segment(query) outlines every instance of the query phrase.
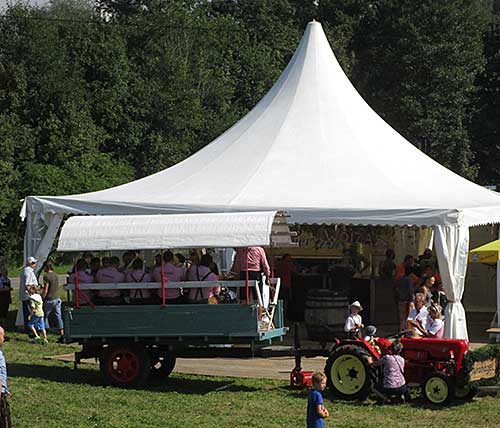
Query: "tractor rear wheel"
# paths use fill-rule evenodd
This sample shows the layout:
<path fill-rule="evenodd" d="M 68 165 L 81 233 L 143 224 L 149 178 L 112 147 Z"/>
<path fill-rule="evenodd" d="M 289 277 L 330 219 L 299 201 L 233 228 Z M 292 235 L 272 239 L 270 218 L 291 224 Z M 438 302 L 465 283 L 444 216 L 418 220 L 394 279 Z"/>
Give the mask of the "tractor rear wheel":
<path fill-rule="evenodd" d="M 167 378 L 171 373 L 175 367 L 176 359 L 175 355 L 166 351 L 162 352 L 153 351 L 150 355 L 151 366 L 149 375 L 151 380 L 163 380 Z"/>
<path fill-rule="evenodd" d="M 435 372 L 428 376 L 422 385 L 422 392 L 427 401 L 433 404 L 444 404 L 454 395 L 454 391 L 453 384 L 449 376 L 447 376 L 439 372 Z"/>
<path fill-rule="evenodd" d="M 105 384 L 126 388 L 140 386 L 144 384 L 148 377 L 150 369 L 150 356 L 144 347 L 136 344 L 118 344 L 111 345 L 104 349 L 100 358 L 100 371 Z"/>
<path fill-rule="evenodd" d="M 345 345 L 337 348 L 330 354 L 325 367 L 325 371 L 327 378 L 327 384 L 335 396 L 343 399 L 352 400 L 356 399 L 363 400 L 368 396 L 377 382 L 378 376 L 378 370 L 370 365 L 368 361 L 371 356 L 366 350 L 359 346 L 351 345 Z"/>

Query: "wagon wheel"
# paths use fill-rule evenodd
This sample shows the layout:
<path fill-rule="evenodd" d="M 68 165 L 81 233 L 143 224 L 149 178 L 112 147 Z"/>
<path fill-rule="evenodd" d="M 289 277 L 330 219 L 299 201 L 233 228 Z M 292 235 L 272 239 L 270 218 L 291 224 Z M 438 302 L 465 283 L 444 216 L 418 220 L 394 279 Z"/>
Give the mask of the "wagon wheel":
<path fill-rule="evenodd" d="M 157 380 L 162 380 L 168 377 L 171 373 L 175 367 L 176 359 L 175 355 L 167 352 L 159 352 L 153 351 L 150 356 L 150 360 L 151 364 L 150 371 L 149 375 L 150 379 Z"/>
<path fill-rule="evenodd" d="M 341 398 L 350 400 L 355 399 L 363 400 L 369 395 L 377 381 L 378 375 L 378 370 L 370 366 L 368 360 L 370 356 L 368 352 L 359 346 L 346 345 L 335 349 L 329 357 L 325 367 L 325 371 L 327 378 L 327 384 L 335 395 Z"/>
<path fill-rule="evenodd" d="M 454 394 L 454 390 L 452 382 L 450 377 L 438 372 L 436 372 L 427 377 L 422 386 L 422 392 L 427 401 L 433 404 L 445 404 L 450 398 Z"/>
<path fill-rule="evenodd" d="M 116 344 L 105 348 L 100 357 L 100 371 L 105 384 L 112 385 L 125 388 L 139 386 L 144 384 L 148 377 L 150 369 L 150 356 L 143 346 L 126 344 Z"/>

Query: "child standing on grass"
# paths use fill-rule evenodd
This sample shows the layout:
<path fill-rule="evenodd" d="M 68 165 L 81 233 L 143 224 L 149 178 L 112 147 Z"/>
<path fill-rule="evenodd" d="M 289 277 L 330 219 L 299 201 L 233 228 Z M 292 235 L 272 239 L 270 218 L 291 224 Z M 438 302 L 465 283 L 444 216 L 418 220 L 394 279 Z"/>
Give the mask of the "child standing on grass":
<path fill-rule="evenodd" d="M 44 320 L 43 302 L 42 298 L 40 294 L 38 294 L 38 290 L 36 286 L 31 286 L 29 289 L 29 295 L 30 293 L 29 301 L 31 310 L 31 314 L 28 323 L 28 327 L 34 335 L 33 343 L 41 343 L 46 344 L 48 343 Z M 39 336 L 38 331 L 41 331 L 44 340 Z"/>
<path fill-rule="evenodd" d="M 309 392 L 308 396 L 307 415 L 307 428 L 324 428 L 324 418 L 329 417 L 329 412 L 324 406 L 321 392 L 326 388 L 326 375 L 322 372 L 315 372 L 312 376 L 312 380 L 313 388 Z"/>

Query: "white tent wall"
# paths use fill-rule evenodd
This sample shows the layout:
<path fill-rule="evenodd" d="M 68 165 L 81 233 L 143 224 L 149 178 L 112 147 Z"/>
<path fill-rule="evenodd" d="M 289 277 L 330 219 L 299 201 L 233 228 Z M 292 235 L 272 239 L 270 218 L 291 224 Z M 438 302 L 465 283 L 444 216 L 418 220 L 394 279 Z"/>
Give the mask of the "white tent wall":
<path fill-rule="evenodd" d="M 438 226 L 435 227 L 435 248 L 445 293 L 449 301 L 446 307 L 445 314 L 445 330 L 444 334 L 446 338 L 468 339 L 465 311 L 461 301 L 463 296 L 469 247 L 469 227 L 459 225 L 449 226 Z"/>
<path fill-rule="evenodd" d="M 26 220 L 26 228 L 24 240 L 24 262 L 30 256 L 34 256 L 38 261 L 36 271 L 39 272 L 43 264 L 47 259 L 53 246 L 55 240 L 60 226 L 63 219 L 63 214 L 59 213 L 46 213 L 43 217 L 37 212 L 30 211 Z M 22 326 L 24 322 L 22 305 L 19 305 L 15 326 Z M 20 287 L 19 291 L 20 301 L 22 296 L 22 291 Z"/>
<path fill-rule="evenodd" d="M 309 224 L 323 224 L 414 226 L 446 226 L 461 232 L 471 226 L 490 223 L 500 223 L 500 195 L 477 185 L 445 168 L 420 151 L 386 123 L 363 99 L 346 76 L 332 51 L 321 24 L 314 22 L 308 24 L 298 48 L 281 76 L 261 101 L 240 121 L 201 150 L 177 165 L 147 177 L 116 187 L 86 194 L 62 196 L 27 196 L 20 215 L 27 218 L 25 256 L 37 254 L 42 262 L 55 236 L 54 229 L 64 214 L 98 215 L 193 213 L 285 210 L 290 216 L 290 223 Z M 454 294 L 450 311 L 453 328 L 446 333 L 455 337 L 466 337 L 465 318 L 460 301 L 463 292 L 453 260 L 445 261 L 445 257 L 461 251 L 461 244 L 445 229 L 440 229 L 441 248 L 437 250 L 440 267 L 449 273 L 444 280 L 446 289 Z M 287 184 L 276 189 L 273 185 L 284 180 Z M 412 159 L 412 169 L 408 170 L 408 159 Z"/>

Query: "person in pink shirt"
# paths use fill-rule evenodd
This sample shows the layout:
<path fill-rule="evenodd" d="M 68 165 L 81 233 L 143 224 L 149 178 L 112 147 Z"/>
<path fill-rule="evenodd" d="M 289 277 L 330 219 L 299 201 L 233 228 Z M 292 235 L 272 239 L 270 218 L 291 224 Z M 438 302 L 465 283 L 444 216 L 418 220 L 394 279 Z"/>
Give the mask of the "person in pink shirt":
<path fill-rule="evenodd" d="M 212 257 L 205 253 L 201 258 L 199 265 L 195 266 L 192 266 L 188 272 L 187 281 L 218 281 L 219 277 L 211 270 L 210 266 L 212 265 L 213 261 Z M 220 286 L 215 287 L 199 288 L 189 288 L 188 299 L 190 303 L 207 303 L 209 298 L 220 294 Z"/>
<path fill-rule="evenodd" d="M 78 276 L 78 284 L 84 284 L 93 283 L 93 277 L 86 272 L 88 265 L 85 259 L 78 259 L 76 265 L 76 269 Z M 78 290 L 79 305 L 88 305 L 92 303 L 93 299 L 92 290 Z M 76 284 L 76 277 L 75 273 L 71 273 L 68 279 L 68 284 Z"/>
<path fill-rule="evenodd" d="M 98 283 L 123 283 L 125 280 L 125 275 L 117 269 L 119 269 L 120 261 L 118 257 L 111 257 L 109 261 L 110 265 L 102 268 L 97 272 L 96 277 Z M 113 289 L 109 290 L 98 290 L 98 302 L 101 304 L 110 305 L 122 303 L 121 292 L 119 289 Z M 104 258 L 103 263 L 104 265 Z"/>
<path fill-rule="evenodd" d="M 175 266 L 174 262 L 174 255 L 172 251 L 168 250 L 163 253 L 165 282 L 167 284 L 173 282 L 181 282 L 185 280 L 185 272 L 183 268 Z M 181 294 L 181 289 L 177 288 L 166 288 L 166 297 L 167 303 L 174 304 L 183 303 L 183 298 Z M 154 268 L 151 277 L 152 275 L 153 282 L 162 282 L 161 265 Z M 161 289 L 159 289 L 157 294 L 161 297 Z"/>
<path fill-rule="evenodd" d="M 233 264 L 230 270 L 235 273 L 239 273 L 240 280 L 246 280 L 246 270 L 248 265 L 248 276 L 249 280 L 255 280 L 262 281 L 262 272 L 266 277 L 266 282 L 270 277 L 270 269 L 264 249 L 261 247 L 258 246 L 245 248 L 244 247 L 234 248 L 235 252 L 236 252 Z M 240 298 L 245 300 L 246 294 L 245 288 L 241 287 L 240 290 Z M 254 289 L 252 289 L 253 298 L 256 299 L 256 293 Z"/>
<path fill-rule="evenodd" d="M 125 275 L 125 282 L 130 283 L 141 283 L 152 282 L 150 274 L 144 271 L 144 264 L 142 259 L 136 258 L 132 263 L 131 270 L 127 271 Z M 138 288 L 130 291 L 130 295 L 131 303 L 135 304 L 148 303 L 152 303 L 152 289 L 141 288 L 139 285 Z"/>
<path fill-rule="evenodd" d="M 192 274 L 193 271 L 195 276 L 196 267 L 200 265 L 200 259 L 197 252 L 193 250 L 190 255 L 190 257 L 188 263 L 188 267 L 186 271 L 186 280 L 190 281 L 189 277 L 190 278 L 193 277 L 193 272 Z"/>

